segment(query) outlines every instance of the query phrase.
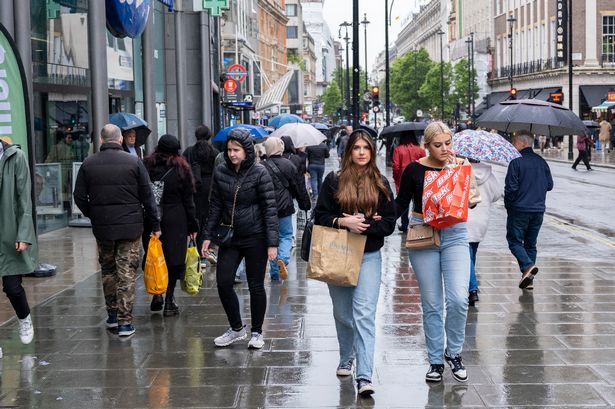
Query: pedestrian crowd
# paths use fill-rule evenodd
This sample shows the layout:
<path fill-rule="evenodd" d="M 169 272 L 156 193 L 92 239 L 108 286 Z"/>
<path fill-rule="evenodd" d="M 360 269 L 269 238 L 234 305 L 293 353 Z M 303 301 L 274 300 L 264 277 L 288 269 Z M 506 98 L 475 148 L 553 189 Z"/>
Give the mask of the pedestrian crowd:
<path fill-rule="evenodd" d="M 217 291 L 230 328 L 213 341 L 218 348 L 248 339 L 248 348 L 257 349 L 264 347 L 263 324 L 268 301 L 264 283 L 268 268 L 272 281 L 286 280 L 297 230 L 295 216 L 297 209 L 307 212 L 313 208 L 313 227 L 329 228 L 352 237 L 362 236 L 356 285 L 344 286 L 328 282 L 339 349 L 338 376 L 355 376 L 358 394 L 366 397 L 375 392 L 372 382 L 376 336 L 375 321 L 381 282 L 382 247 L 401 217 L 400 231 L 407 233 L 406 246 L 420 292 L 429 367 L 424 380 L 441 383 L 446 363 L 457 381 L 466 383 L 468 376 L 462 357 L 468 308 L 480 300 L 476 267 L 476 253 L 486 234 L 491 206 L 502 197 L 508 214 L 506 240 L 519 265 L 521 289 L 531 290 L 538 272 L 536 243 L 545 210 L 546 193 L 554 187 L 548 164 L 533 151 L 534 136 L 521 130 L 511 139 L 520 156 L 509 164 L 504 189 L 487 163 L 457 157 L 453 149 L 453 134 L 444 122 L 431 122 L 424 131 L 423 150 L 414 134 L 404 135 L 393 153 L 393 176 L 396 195 L 378 167 L 376 143 L 367 131 L 345 127 L 335 142 L 339 168 L 325 175 L 325 161 L 330 155 L 329 142 L 296 150 L 289 137 L 267 138 L 259 151 L 249 130 L 238 128 L 230 131 L 221 153 L 211 143 L 211 133 L 205 125 L 195 130 L 196 143 L 182 152 L 178 138 L 172 135 L 160 136 L 155 151 L 146 157 L 134 145 L 134 132 L 123 132 L 116 125 L 105 125 L 100 133 L 101 151 L 85 159 L 75 181 L 74 199 L 81 212 L 90 219 L 97 244 L 107 316 L 106 326 L 126 338 L 136 332 L 132 316 L 137 269 L 147 260 L 150 240 L 160 240 L 167 268 L 168 282 L 165 293 L 153 295 L 149 309 L 171 318 L 181 312 L 173 293 L 186 274 L 186 253 L 190 242 L 195 242 L 203 259 L 215 263 Z M 35 333 L 20 275 L 34 270 L 36 241 L 31 213 L 30 178 L 26 156 L 18 147 L 0 142 L 0 218 L 3 229 L 0 249 L 2 285 L 19 319 L 19 334 L 23 343 L 31 342 Z M 466 217 L 436 228 L 431 224 L 430 201 L 425 200 L 433 176 L 464 167 L 476 198 L 459 205 Z M 239 271 L 245 272 L 250 298 L 250 329 L 246 327 L 234 285 Z"/>

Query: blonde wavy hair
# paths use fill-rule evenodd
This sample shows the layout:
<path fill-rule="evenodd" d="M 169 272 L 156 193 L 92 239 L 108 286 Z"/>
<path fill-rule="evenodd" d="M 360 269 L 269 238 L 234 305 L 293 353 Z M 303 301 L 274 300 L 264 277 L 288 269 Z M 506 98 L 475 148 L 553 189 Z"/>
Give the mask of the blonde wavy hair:
<path fill-rule="evenodd" d="M 429 124 L 426 128 L 424 132 L 423 141 L 424 145 L 427 146 L 432 142 L 435 137 L 440 134 L 449 134 L 452 138 L 453 133 L 447 125 L 443 122 L 439 121 L 436 121 Z"/>

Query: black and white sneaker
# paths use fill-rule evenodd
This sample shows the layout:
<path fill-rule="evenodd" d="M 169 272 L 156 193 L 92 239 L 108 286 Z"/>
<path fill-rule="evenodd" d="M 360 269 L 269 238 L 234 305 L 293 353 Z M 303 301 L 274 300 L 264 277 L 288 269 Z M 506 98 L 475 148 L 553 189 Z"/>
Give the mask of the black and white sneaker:
<path fill-rule="evenodd" d="M 444 358 L 451 368 L 453 377 L 460 382 L 466 382 L 468 378 L 467 373 L 465 367 L 462 362 L 462 358 L 460 354 L 450 356 L 446 350 L 445 352 Z"/>
<path fill-rule="evenodd" d="M 444 371 L 444 364 L 431 364 L 427 373 L 426 372 L 425 380 L 428 382 L 441 382 L 442 380 L 442 375 Z"/>
<path fill-rule="evenodd" d="M 371 395 L 375 392 L 375 390 L 370 380 L 364 379 L 358 379 L 357 382 L 357 390 L 359 395 L 363 397 L 367 397 Z"/>
<path fill-rule="evenodd" d="M 353 365 L 353 361 L 352 359 L 347 362 L 341 363 L 338 366 L 336 370 L 336 375 L 339 376 L 351 376 L 353 373 L 354 366 Z"/>

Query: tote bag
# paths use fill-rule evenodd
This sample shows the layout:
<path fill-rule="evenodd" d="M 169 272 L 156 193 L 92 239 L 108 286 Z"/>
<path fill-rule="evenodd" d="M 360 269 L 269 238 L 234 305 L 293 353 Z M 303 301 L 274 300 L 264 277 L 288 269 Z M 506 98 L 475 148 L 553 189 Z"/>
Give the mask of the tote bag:
<path fill-rule="evenodd" d="M 450 227 L 458 223 L 467 221 L 469 201 L 471 186 L 472 167 L 469 165 L 463 165 L 444 169 L 440 171 L 425 171 L 425 177 L 423 195 L 422 197 L 424 222 L 438 229 L 442 229 Z"/>
<path fill-rule="evenodd" d="M 311 247 L 307 273 L 307 277 L 338 286 L 353 287 L 357 285 L 367 237 L 363 235 L 355 234 L 343 229 L 337 229 L 314 224 L 311 237 Z"/>

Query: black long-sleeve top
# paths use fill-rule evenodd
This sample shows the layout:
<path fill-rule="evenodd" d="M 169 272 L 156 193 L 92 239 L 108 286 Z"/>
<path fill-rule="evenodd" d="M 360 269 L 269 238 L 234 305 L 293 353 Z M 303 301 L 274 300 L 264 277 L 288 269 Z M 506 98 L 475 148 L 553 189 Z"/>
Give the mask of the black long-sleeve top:
<path fill-rule="evenodd" d="M 377 214 L 383 218 L 378 221 L 371 219 L 366 219 L 365 223 L 371 226 L 362 234 L 367 236 L 365 247 L 365 252 L 371 252 L 376 251 L 383 247 L 384 243 L 384 238 L 392 234 L 395 228 L 396 215 L 395 202 L 392 200 L 393 196 L 388 180 L 383 177 L 383 181 L 389 193 L 390 201 L 382 191 L 379 196 Z M 315 212 L 315 224 L 329 227 L 333 227 L 334 219 L 343 217 L 341 206 L 337 201 L 335 197 L 338 187 L 339 179 L 337 173 L 334 171 L 328 174 L 323 183 L 314 212 Z"/>
<path fill-rule="evenodd" d="M 413 212 L 422 213 L 422 198 L 423 194 L 425 171 L 440 171 L 443 169 L 434 168 L 423 165 L 420 162 L 416 161 L 409 164 L 405 169 L 402 175 L 398 196 L 396 197 L 395 201 L 397 205 L 397 212 L 400 216 L 404 210 L 408 208 L 411 200 L 413 201 Z"/>

